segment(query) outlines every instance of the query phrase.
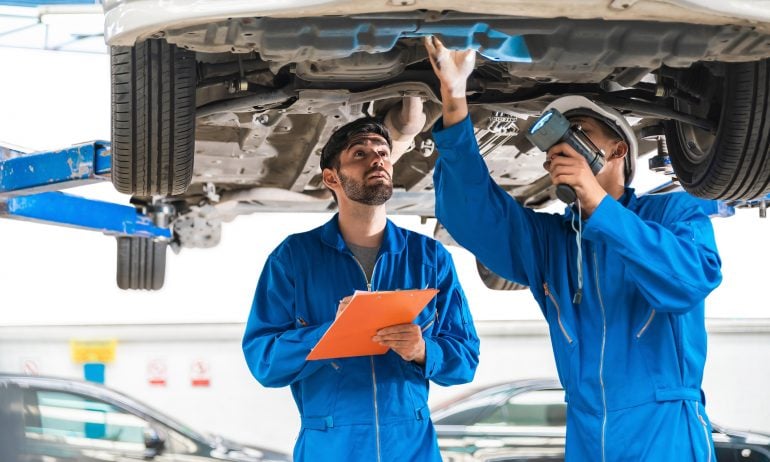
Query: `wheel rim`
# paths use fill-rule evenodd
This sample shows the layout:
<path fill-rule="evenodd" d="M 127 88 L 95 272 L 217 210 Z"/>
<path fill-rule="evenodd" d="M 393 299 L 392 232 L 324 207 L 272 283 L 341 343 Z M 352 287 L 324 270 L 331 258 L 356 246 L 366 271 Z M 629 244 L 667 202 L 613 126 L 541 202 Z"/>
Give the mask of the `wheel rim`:
<path fill-rule="evenodd" d="M 677 159 L 672 158 L 672 162 L 679 165 L 675 165 L 679 178 L 683 183 L 691 186 L 699 183 L 709 171 L 709 167 L 714 160 L 714 150 L 718 142 L 717 135 L 719 131 L 717 126 L 713 132 L 688 124 L 677 121 L 674 124 L 677 141 Z M 712 120 L 722 120 L 721 113 L 723 102 L 720 97 L 725 91 L 715 91 L 715 89 L 724 87 L 725 82 L 709 73 L 707 77 L 708 81 L 707 87 L 713 91 L 699 104 L 693 104 L 680 100 L 675 100 L 674 107 L 677 111 L 697 117 Z"/>
<path fill-rule="evenodd" d="M 705 130 L 687 124 L 677 123 L 678 134 L 683 142 L 682 148 L 686 161 L 692 165 L 697 166 L 708 160 L 712 148 L 716 139 L 716 136 Z"/>

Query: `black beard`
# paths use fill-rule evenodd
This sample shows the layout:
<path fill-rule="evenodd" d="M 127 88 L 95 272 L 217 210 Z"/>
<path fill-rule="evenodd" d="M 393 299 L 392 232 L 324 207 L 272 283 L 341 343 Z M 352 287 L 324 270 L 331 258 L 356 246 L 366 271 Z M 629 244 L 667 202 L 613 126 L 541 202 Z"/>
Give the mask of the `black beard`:
<path fill-rule="evenodd" d="M 338 171 L 342 188 L 348 198 L 354 201 L 367 205 L 379 206 L 388 201 L 391 197 L 393 192 L 393 188 L 391 183 L 380 183 L 372 185 L 367 185 L 362 182 L 357 182 L 351 178 L 346 176 Z M 366 176 L 373 172 L 369 171 Z"/>

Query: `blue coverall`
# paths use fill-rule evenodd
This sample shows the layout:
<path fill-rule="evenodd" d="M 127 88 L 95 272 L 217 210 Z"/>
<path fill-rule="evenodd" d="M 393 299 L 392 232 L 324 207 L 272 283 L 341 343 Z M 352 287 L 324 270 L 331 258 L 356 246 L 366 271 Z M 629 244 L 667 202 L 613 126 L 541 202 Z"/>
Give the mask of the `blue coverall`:
<path fill-rule="evenodd" d="M 704 299 L 721 281 L 720 262 L 710 220 L 702 211 L 701 201 L 683 193 L 636 197 L 629 187 L 618 201 L 607 195 L 583 225 L 582 266 L 584 281 L 581 303 L 572 303 L 578 286 L 576 233 L 571 226 L 571 211 L 563 215 L 537 213 L 520 205 L 493 181 L 479 151 L 469 118 L 448 128 L 439 121 L 433 134 L 440 154 L 434 173 L 437 217 L 456 240 L 499 276 L 529 286 L 548 323 L 557 369 L 568 403 L 566 453 L 568 461 L 612 462 L 619 461 L 715 461 L 709 421 L 704 410 L 705 398 L 701 388 L 706 352 Z"/>
<path fill-rule="evenodd" d="M 441 461 L 427 403 L 429 380 L 444 386 L 472 381 L 478 361 L 479 343 L 464 294 L 460 286 L 450 255 L 440 243 L 423 235 L 400 228 L 388 221 L 370 282 L 342 238 L 336 214 L 328 223 L 311 231 L 290 236 L 270 255 L 260 276 L 242 344 L 245 357 L 252 374 L 263 385 L 269 387 L 290 386 L 301 417 L 302 426 L 294 451 L 294 461 Z M 441 290 L 414 321 L 422 327 L 426 348 L 425 367 L 404 360 L 391 350 L 386 355 L 312 361 L 304 360 L 334 319 L 339 301 L 357 290 L 390 290 L 424 288 L 437 288 Z"/>

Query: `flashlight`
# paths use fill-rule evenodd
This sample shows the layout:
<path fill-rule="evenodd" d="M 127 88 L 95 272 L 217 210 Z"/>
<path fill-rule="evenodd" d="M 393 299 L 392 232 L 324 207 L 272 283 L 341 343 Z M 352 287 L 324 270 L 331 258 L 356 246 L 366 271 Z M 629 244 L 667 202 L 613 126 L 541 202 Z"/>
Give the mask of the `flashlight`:
<path fill-rule="evenodd" d="M 568 119 L 556 109 L 552 108 L 539 117 L 527 132 L 525 136 L 538 148 L 545 152 L 553 146 L 561 142 L 565 142 L 586 159 L 594 175 L 598 173 L 605 164 L 604 153 L 588 137 L 579 125 L 570 123 Z M 556 196 L 565 203 L 572 204 L 577 198 L 576 192 L 571 186 L 564 184 L 558 184 L 556 190 Z"/>

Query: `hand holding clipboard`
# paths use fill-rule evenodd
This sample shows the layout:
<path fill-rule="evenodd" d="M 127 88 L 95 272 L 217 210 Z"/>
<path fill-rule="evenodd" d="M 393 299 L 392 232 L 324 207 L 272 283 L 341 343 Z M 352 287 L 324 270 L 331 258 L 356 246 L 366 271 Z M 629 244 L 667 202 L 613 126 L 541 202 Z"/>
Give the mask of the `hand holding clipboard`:
<path fill-rule="evenodd" d="M 413 290 L 369 292 L 357 291 L 348 305 L 332 324 L 306 358 L 312 360 L 385 354 L 389 348 L 371 340 L 378 330 L 390 326 L 412 322 L 432 298 L 438 293 L 437 289 L 417 289 Z"/>

